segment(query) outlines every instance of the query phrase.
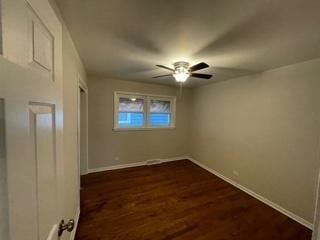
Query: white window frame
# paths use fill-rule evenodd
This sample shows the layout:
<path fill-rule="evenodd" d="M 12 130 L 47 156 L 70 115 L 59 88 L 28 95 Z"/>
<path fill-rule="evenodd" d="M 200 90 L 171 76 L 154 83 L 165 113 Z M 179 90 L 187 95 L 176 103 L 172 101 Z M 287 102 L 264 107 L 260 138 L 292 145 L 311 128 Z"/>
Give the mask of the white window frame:
<path fill-rule="evenodd" d="M 176 97 L 174 96 L 147 94 L 137 93 L 131 92 L 115 91 L 114 94 L 114 129 L 115 131 L 136 130 L 142 130 L 165 129 L 174 129 L 175 127 L 176 115 Z M 144 112 L 143 110 L 144 116 L 144 123 L 143 127 L 139 127 L 125 128 L 119 127 L 118 122 L 118 118 L 119 100 L 121 97 L 130 98 L 137 98 L 144 99 Z M 161 126 L 155 126 L 151 127 L 149 122 L 150 110 L 150 104 L 151 100 L 161 100 L 170 101 L 170 111 L 171 109 L 170 116 L 170 125 L 165 127 Z"/>

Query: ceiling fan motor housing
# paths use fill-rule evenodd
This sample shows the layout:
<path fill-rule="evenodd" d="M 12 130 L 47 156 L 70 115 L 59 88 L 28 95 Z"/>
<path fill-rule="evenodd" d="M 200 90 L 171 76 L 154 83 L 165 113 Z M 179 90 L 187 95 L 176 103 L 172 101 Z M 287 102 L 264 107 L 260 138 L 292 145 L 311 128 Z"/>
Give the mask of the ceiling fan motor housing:
<path fill-rule="evenodd" d="M 188 62 L 182 61 L 178 61 L 180 62 L 176 62 L 172 65 L 174 65 L 175 71 L 181 72 L 180 71 L 182 70 L 184 72 L 187 70 L 188 73 L 190 71 L 188 70 L 190 65 Z"/>

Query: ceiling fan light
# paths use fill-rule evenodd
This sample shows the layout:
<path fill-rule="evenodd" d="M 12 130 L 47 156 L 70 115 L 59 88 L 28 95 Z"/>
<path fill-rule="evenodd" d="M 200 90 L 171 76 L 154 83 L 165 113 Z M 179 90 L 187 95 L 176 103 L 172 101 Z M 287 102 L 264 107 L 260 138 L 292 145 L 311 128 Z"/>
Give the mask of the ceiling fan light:
<path fill-rule="evenodd" d="M 181 72 L 183 73 L 177 73 L 173 74 L 174 77 L 177 82 L 185 82 L 190 75 L 191 74 L 187 73 Z"/>
<path fill-rule="evenodd" d="M 189 71 L 188 70 L 185 66 L 179 66 L 178 68 L 177 66 L 173 75 L 176 81 L 179 82 L 185 82 L 190 75 Z"/>

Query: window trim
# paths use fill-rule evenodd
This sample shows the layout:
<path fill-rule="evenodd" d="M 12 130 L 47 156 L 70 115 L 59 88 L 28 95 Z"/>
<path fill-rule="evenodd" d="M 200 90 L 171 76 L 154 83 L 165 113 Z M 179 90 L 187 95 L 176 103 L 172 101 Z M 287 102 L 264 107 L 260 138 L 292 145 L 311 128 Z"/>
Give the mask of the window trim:
<path fill-rule="evenodd" d="M 114 94 L 114 119 L 113 130 L 116 131 L 131 131 L 144 130 L 148 130 L 163 129 L 161 130 L 169 129 L 173 129 L 175 128 L 176 116 L 176 98 L 177 97 L 173 96 L 150 94 L 139 93 L 133 92 L 115 91 Z M 119 98 L 121 97 L 140 98 L 144 99 L 144 105 L 143 109 L 144 117 L 144 126 L 142 127 L 123 128 L 119 127 L 118 123 L 119 105 Z M 170 114 L 171 118 L 170 122 L 170 126 L 162 127 L 164 126 L 155 126 L 151 127 L 149 122 L 150 110 L 150 103 L 151 99 L 154 100 L 161 100 L 170 101 L 171 105 L 171 110 Z"/>

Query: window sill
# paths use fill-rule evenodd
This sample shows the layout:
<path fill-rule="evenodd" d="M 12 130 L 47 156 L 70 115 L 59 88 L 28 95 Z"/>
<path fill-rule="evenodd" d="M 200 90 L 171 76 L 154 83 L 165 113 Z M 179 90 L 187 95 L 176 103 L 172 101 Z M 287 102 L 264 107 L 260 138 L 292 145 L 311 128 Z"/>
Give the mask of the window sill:
<path fill-rule="evenodd" d="M 159 130 L 171 130 L 177 128 L 174 126 L 170 126 L 172 127 L 152 127 L 136 128 L 113 128 L 113 131 L 144 131 Z"/>

